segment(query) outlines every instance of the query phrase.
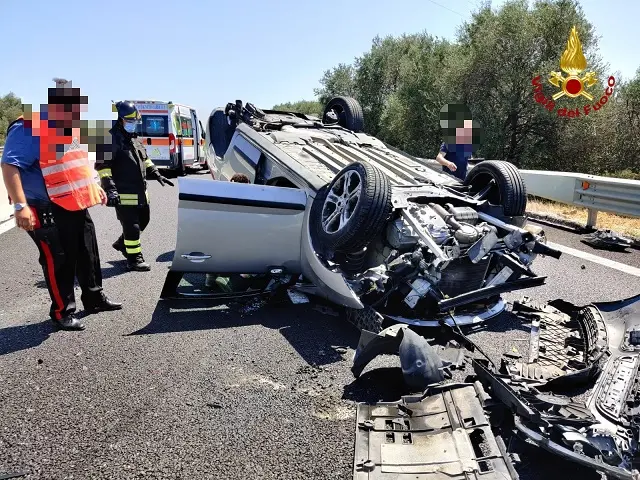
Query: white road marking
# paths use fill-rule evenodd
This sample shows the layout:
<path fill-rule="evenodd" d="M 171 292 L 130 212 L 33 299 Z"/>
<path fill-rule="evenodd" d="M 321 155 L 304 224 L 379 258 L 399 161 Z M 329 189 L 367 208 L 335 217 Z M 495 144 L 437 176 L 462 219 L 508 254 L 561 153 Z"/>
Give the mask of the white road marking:
<path fill-rule="evenodd" d="M 16 226 L 14 218 L 10 218 L 10 219 L 1 223 L 0 224 L 0 234 L 5 233 L 5 232 L 10 230 L 14 227 Z"/>
<path fill-rule="evenodd" d="M 570 255 L 607 267 L 635 276 L 640 277 L 640 268 L 633 267 L 625 264 L 608 259 L 589 253 L 576 249 L 552 242 L 548 241 L 547 244 L 550 247 Z"/>

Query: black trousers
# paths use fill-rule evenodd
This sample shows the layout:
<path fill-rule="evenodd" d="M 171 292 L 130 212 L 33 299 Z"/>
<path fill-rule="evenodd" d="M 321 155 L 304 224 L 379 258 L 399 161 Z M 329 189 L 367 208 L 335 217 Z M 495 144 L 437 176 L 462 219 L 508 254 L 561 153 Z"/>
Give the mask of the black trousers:
<path fill-rule="evenodd" d="M 81 299 L 84 306 L 98 304 L 102 298 L 102 279 L 99 254 L 94 224 L 88 210 L 69 211 L 53 204 L 49 207 L 31 207 L 37 219 L 34 231 L 28 232 L 38 248 L 40 254 L 39 261 L 43 269 L 45 280 L 52 303 L 50 311 L 51 318 L 58 320 L 75 312 L 76 308 L 74 289 L 76 276 L 82 291 Z"/>
<path fill-rule="evenodd" d="M 141 253 L 141 242 L 140 238 L 141 234 L 150 222 L 150 208 L 148 204 L 143 206 L 117 206 L 116 211 L 117 217 L 121 224 L 123 229 L 123 233 L 117 241 L 118 244 L 124 245 L 128 257 L 132 258 Z"/>

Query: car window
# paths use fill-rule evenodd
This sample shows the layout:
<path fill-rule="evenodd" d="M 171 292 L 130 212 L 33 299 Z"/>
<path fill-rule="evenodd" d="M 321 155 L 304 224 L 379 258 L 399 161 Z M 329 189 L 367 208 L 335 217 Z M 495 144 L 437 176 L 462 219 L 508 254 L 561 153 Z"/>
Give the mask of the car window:
<path fill-rule="evenodd" d="M 191 118 L 180 116 L 180 122 L 182 133 L 182 135 L 186 137 L 189 136 L 193 136 L 193 127 Z"/>
<path fill-rule="evenodd" d="M 147 137 L 161 137 L 168 136 L 168 117 L 165 115 L 142 115 L 141 123 L 138 127 L 138 134 Z"/>

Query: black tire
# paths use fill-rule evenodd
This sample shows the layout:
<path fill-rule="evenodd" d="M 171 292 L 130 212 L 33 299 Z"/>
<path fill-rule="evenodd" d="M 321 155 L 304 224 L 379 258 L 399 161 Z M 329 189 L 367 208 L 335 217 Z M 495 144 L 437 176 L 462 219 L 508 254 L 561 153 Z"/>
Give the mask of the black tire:
<path fill-rule="evenodd" d="M 527 203 L 527 196 L 525 184 L 517 168 L 509 162 L 503 161 L 490 160 L 479 163 L 468 172 L 463 184 L 470 186 L 472 194 L 476 194 L 484 189 L 492 179 L 496 185 L 489 193 L 486 198 L 491 205 L 501 205 L 505 216 L 510 217 L 516 217 L 525 215 Z"/>
<path fill-rule="evenodd" d="M 366 330 L 376 334 L 381 332 L 383 328 L 384 317 L 371 307 L 366 305 L 363 309 L 358 309 L 346 307 L 346 316 L 348 321 L 361 331 Z"/>
<path fill-rule="evenodd" d="M 323 118 L 332 110 L 337 114 L 339 125 L 349 130 L 356 132 L 362 132 L 364 129 L 364 117 L 362 108 L 358 101 L 351 97 L 341 97 L 332 98 L 327 104 L 324 111 Z"/>
<path fill-rule="evenodd" d="M 229 124 L 223 108 L 219 108 L 214 111 L 209 121 L 210 135 L 210 140 L 215 152 L 216 156 L 223 157 L 230 144 L 234 129 Z"/>
<path fill-rule="evenodd" d="M 391 185 L 389 179 L 381 170 L 365 162 L 355 162 L 342 169 L 326 188 L 322 188 L 315 197 L 312 211 L 315 239 L 323 250 L 336 251 L 351 253 L 362 249 L 383 230 L 384 226 L 392 211 L 391 192 Z M 355 172 L 360 182 L 360 194 L 356 203 L 351 205 L 351 213 L 346 223 L 341 228 L 333 230 L 334 221 L 326 230 L 321 222 L 334 212 L 338 207 L 332 209 L 332 203 L 327 204 L 325 209 L 325 200 L 333 189 L 338 192 L 348 179 L 355 183 L 355 176 L 349 172 Z M 348 205 L 344 208 L 350 209 Z"/>

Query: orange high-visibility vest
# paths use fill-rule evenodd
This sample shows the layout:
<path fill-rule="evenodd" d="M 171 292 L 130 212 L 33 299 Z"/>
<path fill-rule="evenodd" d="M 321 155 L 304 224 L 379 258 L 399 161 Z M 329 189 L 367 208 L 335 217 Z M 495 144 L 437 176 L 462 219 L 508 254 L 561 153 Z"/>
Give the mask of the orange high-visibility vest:
<path fill-rule="evenodd" d="M 55 204 L 69 211 L 83 210 L 101 203 L 100 194 L 100 188 L 96 181 L 94 170 L 89 161 L 88 152 L 82 149 L 79 143 L 80 134 L 79 129 L 73 129 L 71 136 L 59 135 L 59 129 L 49 127 L 48 120 L 40 120 L 39 115 L 34 112 L 30 121 L 25 119 L 25 126 L 32 129 L 32 135 L 40 138 L 40 157 L 39 162 L 49 198 Z"/>

